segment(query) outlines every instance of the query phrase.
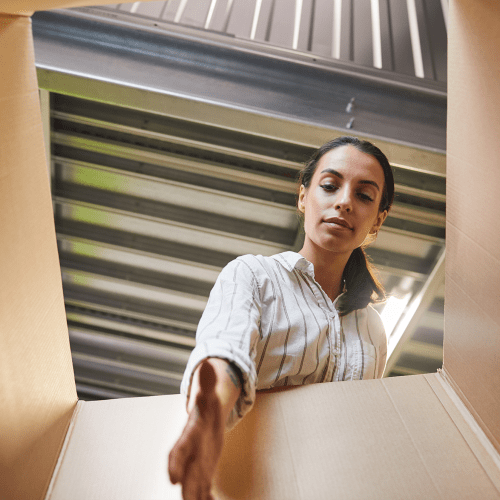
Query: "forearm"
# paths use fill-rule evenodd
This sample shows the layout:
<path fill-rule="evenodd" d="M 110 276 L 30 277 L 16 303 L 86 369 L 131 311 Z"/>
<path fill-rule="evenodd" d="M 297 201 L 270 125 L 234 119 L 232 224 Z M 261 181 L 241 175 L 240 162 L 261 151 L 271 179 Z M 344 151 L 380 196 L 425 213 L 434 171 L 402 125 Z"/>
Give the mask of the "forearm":
<path fill-rule="evenodd" d="M 223 423 L 225 423 L 241 392 L 241 381 L 237 369 L 229 362 L 223 359 L 217 358 L 208 358 L 206 361 L 212 366 L 216 374 L 215 393 L 219 400 L 221 407 L 221 416 Z M 196 398 L 200 391 L 200 384 L 199 375 L 201 363 L 195 371 L 192 380 L 191 388 L 187 408 L 189 414 L 195 406 Z"/>

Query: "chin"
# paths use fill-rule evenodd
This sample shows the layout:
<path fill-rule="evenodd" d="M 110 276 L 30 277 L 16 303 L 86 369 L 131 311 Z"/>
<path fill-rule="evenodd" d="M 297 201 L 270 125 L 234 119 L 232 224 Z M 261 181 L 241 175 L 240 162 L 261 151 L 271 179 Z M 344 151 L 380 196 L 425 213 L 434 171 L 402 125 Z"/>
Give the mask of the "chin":
<path fill-rule="evenodd" d="M 338 242 L 333 242 L 330 241 L 326 242 L 321 242 L 315 245 L 319 251 L 328 252 L 334 254 L 351 254 L 354 249 L 352 246 L 344 245 Z"/>

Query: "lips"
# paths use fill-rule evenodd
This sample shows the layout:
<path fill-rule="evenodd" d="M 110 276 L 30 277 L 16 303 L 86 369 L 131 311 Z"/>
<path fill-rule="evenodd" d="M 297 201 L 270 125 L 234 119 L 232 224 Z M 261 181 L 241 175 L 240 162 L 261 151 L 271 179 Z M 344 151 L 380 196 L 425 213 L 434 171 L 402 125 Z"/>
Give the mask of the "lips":
<path fill-rule="evenodd" d="M 353 229 L 351 225 L 345 220 L 341 218 L 336 217 L 332 217 L 332 218 L 325 219 L 324 222 L 329 224 L 333 224 L 344 227 L 344 228 L 352 230 Z"/>

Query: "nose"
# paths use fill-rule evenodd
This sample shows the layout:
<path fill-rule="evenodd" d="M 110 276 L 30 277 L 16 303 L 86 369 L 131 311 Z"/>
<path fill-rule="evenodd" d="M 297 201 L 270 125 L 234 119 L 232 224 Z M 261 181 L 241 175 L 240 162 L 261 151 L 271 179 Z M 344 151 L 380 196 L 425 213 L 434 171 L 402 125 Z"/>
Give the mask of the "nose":
<path fill-rule="evenodd" d="M 348 212 L 352 211 L 352 195 L 349 189 L 343 188 L 338 191 L 337 196 L 335 202 L 335 209 L 339 211 L 343 211 Z"/>

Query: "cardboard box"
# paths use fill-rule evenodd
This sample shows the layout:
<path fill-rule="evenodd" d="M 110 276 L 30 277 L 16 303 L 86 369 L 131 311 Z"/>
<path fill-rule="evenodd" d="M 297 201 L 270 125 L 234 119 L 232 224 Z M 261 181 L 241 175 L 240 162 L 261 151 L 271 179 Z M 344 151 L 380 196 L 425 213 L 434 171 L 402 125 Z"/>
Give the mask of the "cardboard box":
<path fill-rule="evenodd" d="M 497 54 L 500 49 L 500 3 L 490 0 L 450 0 L 449 39 L 448 148 L 446 324 L 443 371 L 437 374 L 368 381 L 325 384 L 295 388 L 285 392 L 259 395 L 255 409 L 228 435 L 216 482 L 217 499 L 306 499 L 331 498 L 356 499 L 499 499 L 500 493 L 500 296 L 499 173 L 500 143 L 500 67 Z M 17 15 L 41 8 L 67 6 L 68 2 L 24 0 L 0 3 L 0 52 L 2 72 L 0 87 L 0 499 L 181 499 L 180 489 L 169 484 L 166 473 L 167 453 L 187 420 L 181 395 L 91 402 L 77 402 L 71 362 L 42 133 L 29 17 Z"/>

